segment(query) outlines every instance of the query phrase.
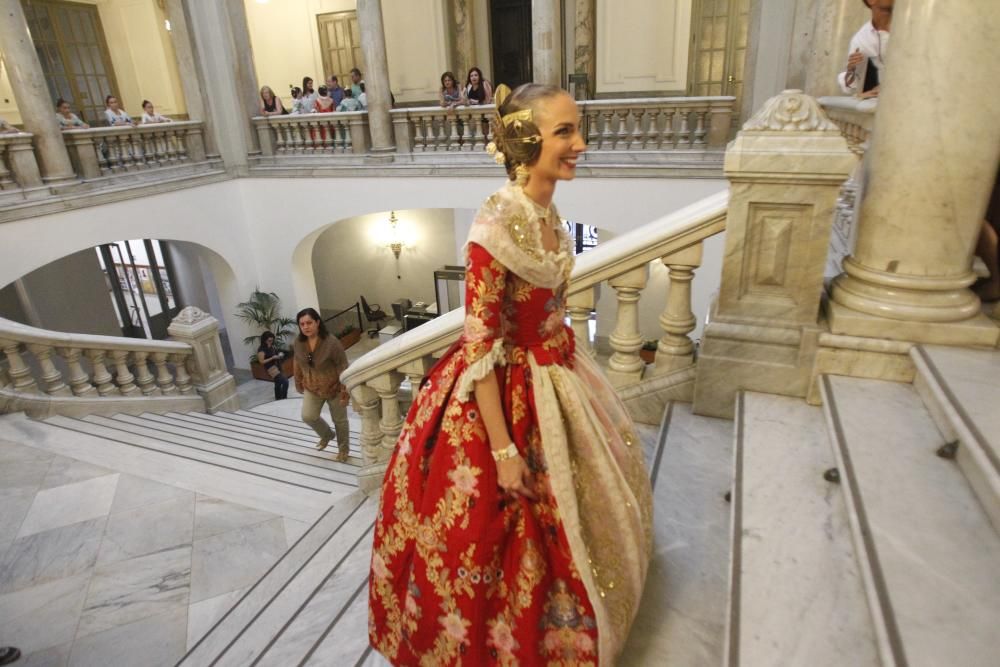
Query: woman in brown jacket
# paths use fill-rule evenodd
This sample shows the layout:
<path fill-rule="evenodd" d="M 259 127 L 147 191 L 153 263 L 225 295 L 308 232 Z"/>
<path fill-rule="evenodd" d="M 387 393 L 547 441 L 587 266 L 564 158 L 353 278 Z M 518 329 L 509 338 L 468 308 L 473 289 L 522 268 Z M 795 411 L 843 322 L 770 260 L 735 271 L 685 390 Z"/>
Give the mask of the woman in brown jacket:
<path fill-rule="evenodd" d="M 303 395 L 302 419 L 321 437 L 316 447 L 321 450 L 326 448 L 334 434 L 330 427 L 320 414 L 324 403 L 328 405 L 333 419 L 338 445 L 338 461 L 346 461 L 349 453 L 349 427 L 346 408 L 349 397 L 346 388 L 340 381 L 340 375 L 348 366 L 345 350 L 337 338 L 329 334 L 318 312 L 312 308 L 305 308 L 296 315 L 300 332 L 293 344 L 295 367 L 294 377 L 296 390 Z"/>

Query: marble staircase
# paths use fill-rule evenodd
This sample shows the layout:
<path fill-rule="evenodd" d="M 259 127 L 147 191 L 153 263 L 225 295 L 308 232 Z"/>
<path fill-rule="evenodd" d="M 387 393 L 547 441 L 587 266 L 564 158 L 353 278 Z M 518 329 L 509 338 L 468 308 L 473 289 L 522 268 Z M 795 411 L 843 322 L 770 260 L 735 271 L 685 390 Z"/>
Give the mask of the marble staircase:
<path fill-rule="evenodd" d="M 800 400 L 750 392 L 741 394 L 736 407 L 730 598 L 725 664 L 730 665 L 793 664 L 827 665 L 994 665 L 1000 646 L 995 630 L 1000 613 L 1000 580 L 995 575 L 1000 559 L 1000 539 L 993 521 L 998 511 L 994 402 L 1000 394 L 1000 352 L 917 345 L 911 352 L 917 370 L 913 385 L 835 376 L 821 377 L 824 408 L 810 407 Z"/>

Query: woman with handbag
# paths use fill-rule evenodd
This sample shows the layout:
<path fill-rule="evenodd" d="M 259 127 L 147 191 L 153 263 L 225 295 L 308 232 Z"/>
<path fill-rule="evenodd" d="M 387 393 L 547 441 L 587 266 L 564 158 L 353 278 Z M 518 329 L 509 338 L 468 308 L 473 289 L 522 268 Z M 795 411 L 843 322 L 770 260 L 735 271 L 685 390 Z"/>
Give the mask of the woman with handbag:
<path fill-rule="evenodd" d="M 285 357 L 285 353 L 276 349 L 275 344 L 275 335 L 269 331 L 265 331 L 261 336 L 261 342 L 257 354 L 258 360 L 274 383 L 274 392 L 275 400 L 281 400 L 287 398 L 289 380 L 281 371 L 280 366 Z"/>

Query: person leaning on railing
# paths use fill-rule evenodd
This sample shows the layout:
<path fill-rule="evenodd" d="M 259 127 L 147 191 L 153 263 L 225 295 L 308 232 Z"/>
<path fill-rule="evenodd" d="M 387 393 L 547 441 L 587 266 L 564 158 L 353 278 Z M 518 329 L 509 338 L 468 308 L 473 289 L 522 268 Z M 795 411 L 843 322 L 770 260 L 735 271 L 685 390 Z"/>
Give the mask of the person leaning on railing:
<path fill-rule="evenodd" d="M 459 88 L 454 74 L 450 71 L 445 71 L 441 77 L 441 87 L 439 91 L 439 101 L 441 106 L 447 109 L 452 109 L 467 104 L 463 91 Z"/>
<path fill-rule="evenodd" d="M 275 95 L 271 87 L 265 85 L 261 87 L 259 94 L 260 98 L 259 113 L 262 116 L 281 115 L 287 113 L 279 97 Z"/>
<path fill-rule="evenodd" d="M 117 97 L 110 94 L 106 96 L 106 108 L 104 112 L 106 123 L 110 126 L 133 126 L 137 124 L 135 120 L 123 109 L 121 108 L 120 103 Z"/>
<path fill-rule="evenodd" d="M 142 104 L 143 112 L 141 119 L 141 125 L 151 124 L 168 123 L 173 121 L 169 118 L 164 116 L 156 112 L 154 106 L 150 100 L 144 100 Z"/>
<path fill-rule="evenodd" d="M 476 67 L 472 67 L 467 74 L 467 79 L 464 94 L 469 105 L 487 105 L 493 103 L 493 87 L 491 83 L 485 79 L 480 68 Z"/>
<path fill-rule="evenodd" d="M 346 461 L 349 453 L 349 428 L 346 408 L 349 397 L 346 388 L 340 381 L 340 377 L 348 365 L 346 354 L 339 340 L 328 332 L 318 312 L 312 308 L 305 308 L 298 313 L 296 319 L 300 332 L 293 343 L 295 372 L 294 377 L 296 390 L 303 395 L 302 420 L 313 429 L 320 438 L 315 448 L 324 450 L 335 435 L 321 414 L 324 403 L 328 406 L 334 423 L 338 445 L 338 461 Z"/>
<path fill-rule="evenodd" d="M 69 103 L 61 97 L 56 101 L 57 118 L 61 130 L 86 129 L 90 127 L 71 111 Z"/>

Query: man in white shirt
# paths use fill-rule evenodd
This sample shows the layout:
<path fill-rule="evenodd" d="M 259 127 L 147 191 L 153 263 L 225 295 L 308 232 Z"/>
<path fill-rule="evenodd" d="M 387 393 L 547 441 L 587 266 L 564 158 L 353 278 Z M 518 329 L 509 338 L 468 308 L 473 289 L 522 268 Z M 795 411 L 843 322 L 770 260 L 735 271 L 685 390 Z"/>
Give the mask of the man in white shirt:
<path fill-rule="evenodd" d="M 881 76 L 888 47 L 890 27 L 894 0 L 862 0 L 871 11 L 872 20 L 864 25 L 851 39 L 846 69 L 838 75 L 838 83 L 845 94 L 857 94 L 863 97 L 873 97 L 878 95 L 878 85 L 868 91 L 862 90 L 866 72 L 865 60 L 869 60 Z"/>

